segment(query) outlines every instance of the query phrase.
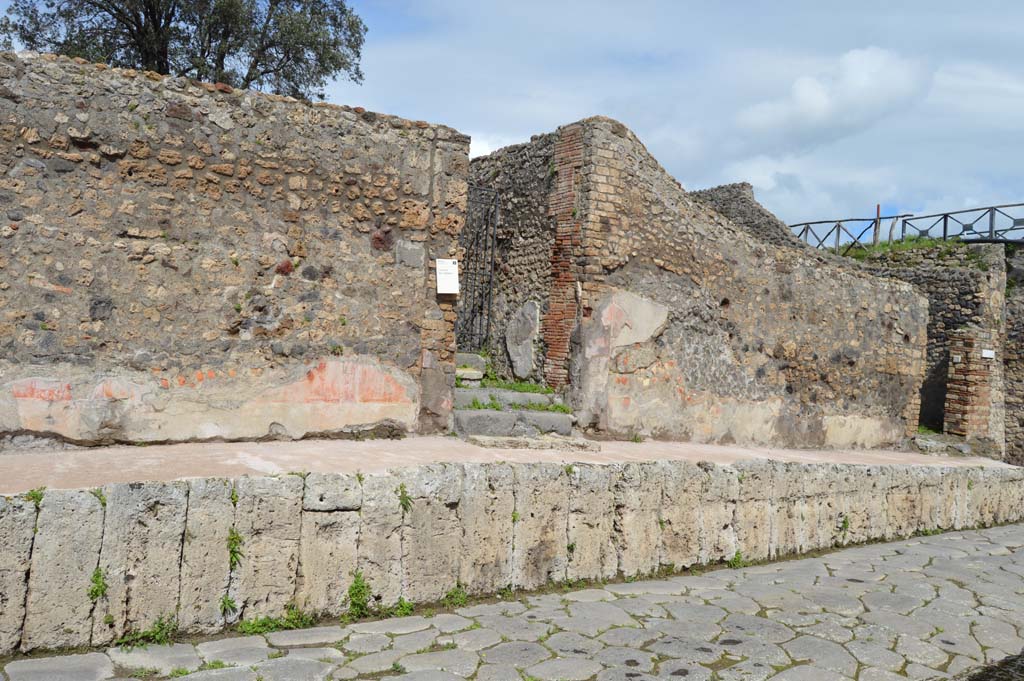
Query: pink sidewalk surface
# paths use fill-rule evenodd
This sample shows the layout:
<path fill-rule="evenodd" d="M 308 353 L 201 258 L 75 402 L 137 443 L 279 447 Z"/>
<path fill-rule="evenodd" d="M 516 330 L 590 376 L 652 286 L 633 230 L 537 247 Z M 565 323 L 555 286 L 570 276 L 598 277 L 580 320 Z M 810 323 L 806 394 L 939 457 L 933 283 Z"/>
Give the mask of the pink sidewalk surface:
<path fill-rule="evenodd" d="M 602 442 L 600 452 L 483 448 L 452 437 L 412 437 L 400 440 L 310 440 L 291 442 L 197 443 L 135 447 L 131 446 L 0 455 L 0 494 L 16 494 L 43 486 L 52 489 L 89 488 L 115 482 L 164 481 L 198 477 L 237 477 L 245 475 L 268 475 L 292 472 L 344 472 L 381 473 L 391 469 L 441 462 L 510 462 L 605 463 L 660 460 L 706 461 L 721 464 L 763 459 L 791 462 L 878 465 L 886 464 L 1006 467 L 1010 465 L 989 459 L 973 457 L 940 457 L 890 450 L 799 450 L 673 442 Z"/>

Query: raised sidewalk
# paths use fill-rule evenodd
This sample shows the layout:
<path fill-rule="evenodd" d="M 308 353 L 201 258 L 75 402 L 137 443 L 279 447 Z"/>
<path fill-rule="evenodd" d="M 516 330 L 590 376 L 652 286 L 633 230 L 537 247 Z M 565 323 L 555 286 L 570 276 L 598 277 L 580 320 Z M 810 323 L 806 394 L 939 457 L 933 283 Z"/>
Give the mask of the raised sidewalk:
<path fill-rule="evenodd" d="M 535 589 L 557 581 L 641 576 L 730 559 L 759 560 L 866 541 L 1016 521 L 1024 517 L 1024 469 L 979 459 L 941 459 L 897 452 L 809 452 L 667 443 L 604 443 L 601 453 L 482 449 L 451 438 L 414 438 L 398 441 L 201 444 L 23 454 L 0 456 L 0 504 L 0 591 L 6 598 L 0 613 L 0 652 L 104 645 L 170 617 L 186 632 L 213 633 L 240 619 L 281 615 L 289 604 L 319 615 L 340 615 L 354 572 L 361 571 L 381 605 L 433 602 L 459 585 L 472 594 L 494 593 L 505 588 Z"/>

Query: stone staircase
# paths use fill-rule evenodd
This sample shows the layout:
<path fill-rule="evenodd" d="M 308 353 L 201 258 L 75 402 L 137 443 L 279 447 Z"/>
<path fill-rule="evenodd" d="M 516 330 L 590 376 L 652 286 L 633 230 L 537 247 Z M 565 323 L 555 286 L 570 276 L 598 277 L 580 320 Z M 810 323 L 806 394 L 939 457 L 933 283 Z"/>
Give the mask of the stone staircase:
<path fill-rule="evenodd" d="M 458 353 L 456 373 L 460 386 L 455 389 L 455 431 L 462 437 L 480 436 L 505 438 L 510 437 L 526 438 L 554 435 L 566 437 L 572 436 L 575 418 L 557 395 L 538 392 L 530 392 L 480 387 L 486 368 L 486 360 L 478 354 Z"/>

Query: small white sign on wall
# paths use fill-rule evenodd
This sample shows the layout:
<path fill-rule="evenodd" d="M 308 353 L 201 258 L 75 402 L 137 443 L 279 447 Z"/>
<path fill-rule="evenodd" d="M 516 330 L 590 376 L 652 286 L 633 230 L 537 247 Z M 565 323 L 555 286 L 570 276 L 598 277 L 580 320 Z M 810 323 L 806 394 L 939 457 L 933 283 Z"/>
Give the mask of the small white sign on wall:
<path fill-rule="evenodd" d="M 992 349 L 982 349 L 981 355 L 983 359 L 995 359 L 995 351 Z"/>
<path fill-rule="evenodd" d="M 459 284 L 458 261 L 454 259 L 436 259 L 436 268 L 437 294 L 459 294 Z"/>

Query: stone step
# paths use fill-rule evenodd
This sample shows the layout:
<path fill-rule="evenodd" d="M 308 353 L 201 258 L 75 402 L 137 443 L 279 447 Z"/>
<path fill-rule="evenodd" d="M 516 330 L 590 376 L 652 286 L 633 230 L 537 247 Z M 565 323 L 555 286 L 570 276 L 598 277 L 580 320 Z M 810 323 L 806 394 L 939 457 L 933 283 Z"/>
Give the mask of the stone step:
<path fill-rule="evenodd" d="M 456 377 L 464 387 L 478 387 L 483 377 L 483 371 L 476 369 L 464 367 L 456 367 Z"/>
<path fill-rule="evenodd" d="M 566 436 L 571 435 L 574 419 L 573 415 L 554 412 L 542 412 L 522 410 L 501 411 L 482 409 L 456 409 L 454 415 L 456 432 L 464 436 L 479 435 L 497 437 L 528 437 L 551 433 Z"/>
<path fill-rule="evenodd" d="M 487 360 L 479 354 L 471 353 L 456 353 L 456 367 L 468 367 L 483 372 L 486 370 Z"/>
<path fill-rule="evenodd" d="M 545 405 L 562 404 L 561 398 L 554 394 L 532 393 L 486 388 L 456 388 L 455 395 L 455 408 L 466 408 L 472 405 L 474 398 L 483 404 L 490 402 L 492 396 L 505 409 L 519 405 L 540 403 Z"/>

